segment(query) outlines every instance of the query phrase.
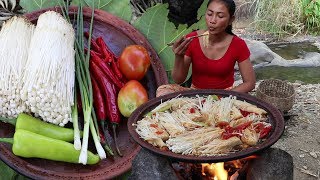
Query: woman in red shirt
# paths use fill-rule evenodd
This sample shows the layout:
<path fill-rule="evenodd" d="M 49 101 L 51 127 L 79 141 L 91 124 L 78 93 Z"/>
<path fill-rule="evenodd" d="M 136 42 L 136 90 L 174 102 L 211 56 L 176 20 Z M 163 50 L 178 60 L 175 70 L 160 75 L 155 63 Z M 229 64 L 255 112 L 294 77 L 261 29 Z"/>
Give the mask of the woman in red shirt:
<path fill-rule="evenodd" d="M 192 84 L 191 88 L 206 89 L 229 89 L 240 92 L 250 92 L 255 86 L 255 74 L 249 58 L 250 52 L 244 40 L 240 38 L 232 33 L 232 23 L 234 20 L 235 4 L 233 0 L 209 0 L 205 16 L 206 20 L 207 30 L 200 30 L 192 32 L 185 37 L 182 37 L 175 42 L 172 49 L 175 54 L 175 61 L 172 76 L 173 80 L 178 84 L 180 84 L 184 82 L 187 76 L 190 65 L 192 64 Z M 170 84 L 161 86 L 157 89 L 157 96 L 163 95 L 169 93 L 183 90 L 186 89 L 178 85 Z M 233 87 L 234 81 L 234 67 L 236 62 L 237 62 L 243 82 L 237 86 Z M 210 34 L 204 38 L 205 36 L 193 38 L 192 36 L 200 35 L 206 33 Z"/>

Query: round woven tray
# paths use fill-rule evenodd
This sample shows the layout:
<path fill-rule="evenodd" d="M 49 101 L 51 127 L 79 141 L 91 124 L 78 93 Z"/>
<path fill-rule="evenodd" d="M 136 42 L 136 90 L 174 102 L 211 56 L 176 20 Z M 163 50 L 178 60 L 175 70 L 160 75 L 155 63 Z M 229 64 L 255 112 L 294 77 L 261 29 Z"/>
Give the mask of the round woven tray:
<path fill-rule="evenodd" d="M 266 79 L 268 80 L 263 80 L 259 85 L 256 92 L 256 96 L 260 99 L 264 101 L 273 105 L 281 111 L 285 112 L 291 109 L 294 103 L 295 95 L 295 91 L 292 85 L 291 85 L 284 81 L 276 79 Z"/>

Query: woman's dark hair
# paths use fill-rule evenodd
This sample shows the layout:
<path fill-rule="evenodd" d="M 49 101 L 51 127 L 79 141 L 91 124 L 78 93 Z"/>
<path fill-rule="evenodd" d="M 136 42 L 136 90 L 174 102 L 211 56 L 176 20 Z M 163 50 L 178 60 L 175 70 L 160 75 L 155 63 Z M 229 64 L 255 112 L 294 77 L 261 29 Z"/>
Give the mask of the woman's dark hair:
<path fill-rule="evenodd" d="M 207 6 L 208 7 L 211 2 L 215 1 L 219 1 L 224 3 L 228 10 L 230 15 L 230 17 L 234 16 L 236 8 L 236 5 L 234 1 L 232 0 L 209 0 Z M 232 25 L 228 25 L 226 29 L 226 32 L 232 35 L 233 35 L 232 29 Z"/>

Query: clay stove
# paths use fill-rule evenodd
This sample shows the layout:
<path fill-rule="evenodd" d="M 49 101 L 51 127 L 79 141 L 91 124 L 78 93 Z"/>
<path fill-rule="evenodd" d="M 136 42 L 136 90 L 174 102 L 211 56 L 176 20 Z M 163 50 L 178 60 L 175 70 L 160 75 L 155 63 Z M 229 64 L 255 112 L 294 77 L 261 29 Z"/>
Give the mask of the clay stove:
<path fill-rule="evenodd" d="M 242 162 L 242 168 L 233 168 L 234 164 L 230 162 L 224 162 L 224 169 L 228 170 L 227 180 L 274 180 L 278 179 L 285 180 L 293 180 L 293 160 L 290 154 L 280 149 L 273 148 L 269 148 L 254 156 L 250 156 L 238 161 Z M 187 179 L 188 180 L 197 179 L 201 180 L 214 179 L 219 179 L 218 177 L 214 178 L 207 170 L 206 175 L 201 174 L 203 173 L 201 164 L 195 164 L 191 163 L 179 162 L 155 155 L 146 150 L 142 149 L 132 162 L 132 170 L 129 179 L 134 180 L 148 179 L 181 180 Z M 220 179 L 226 178 L 223 175 Z"/>

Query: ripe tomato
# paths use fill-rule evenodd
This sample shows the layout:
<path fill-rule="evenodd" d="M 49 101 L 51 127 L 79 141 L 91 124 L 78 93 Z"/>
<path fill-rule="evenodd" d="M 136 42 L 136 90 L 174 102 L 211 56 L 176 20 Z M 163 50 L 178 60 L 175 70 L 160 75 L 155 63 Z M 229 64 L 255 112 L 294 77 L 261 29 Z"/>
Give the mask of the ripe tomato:
<path fill-rule="evenodd" d="M 120 70 L 128 80 L 132 80 L 132 79 L 136 80 L 140 80 L 143 78 L 147 71 L 150 65 L 150 57 L 147 50 L 142 46 L 140 45 L 130 45 L 125 48 L 122 52 L 119 58 L 119 68 Z"/>
<path fill-rule="evenodd" d="M 121 114 L 126 117 L 129 117 L 134 110 L 144 103 L 148 101 L 148 95 L 146 90 L 140 82 L 136 80 L 130 80 L 121 88 L 118 94 L 117 100 L 119 109 Z"/>

